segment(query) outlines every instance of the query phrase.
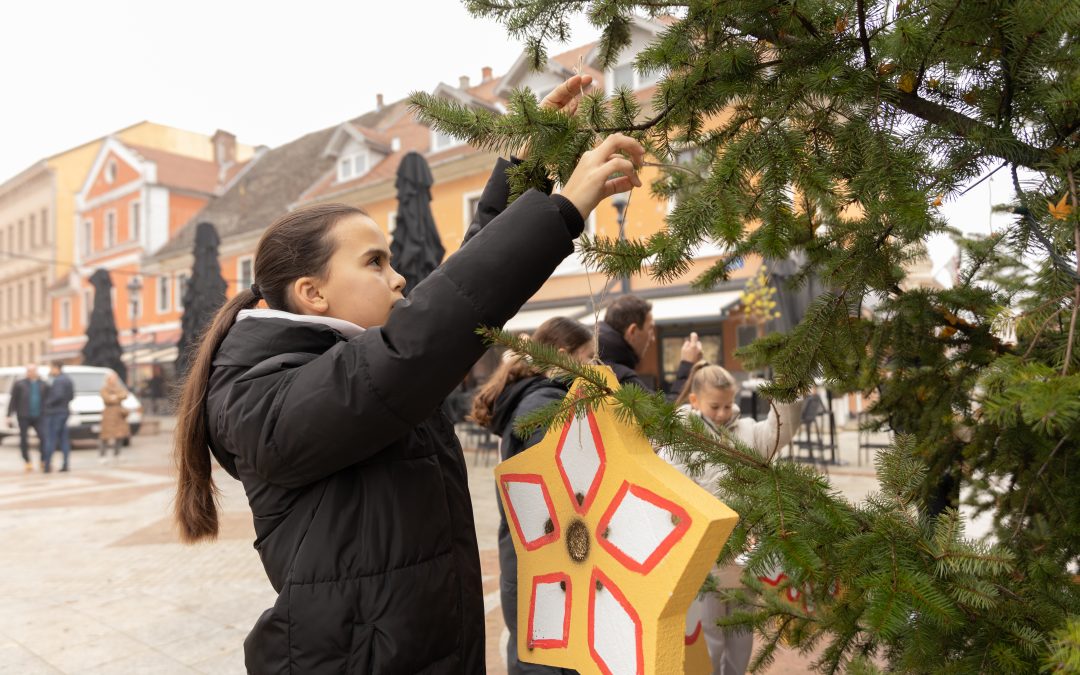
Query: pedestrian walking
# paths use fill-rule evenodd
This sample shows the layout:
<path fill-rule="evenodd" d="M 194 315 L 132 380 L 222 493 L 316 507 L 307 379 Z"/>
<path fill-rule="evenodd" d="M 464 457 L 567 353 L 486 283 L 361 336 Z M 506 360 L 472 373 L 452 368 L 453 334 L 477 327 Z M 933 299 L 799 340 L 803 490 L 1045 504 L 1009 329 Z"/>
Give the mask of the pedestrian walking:
<path fill-rule="evenodd" d="M 63 371 L 63 364 L 59 361 L 53 361 L 50 370 L 51 381 L 44 402 L 44 419 L 45 437 L 42 454 L 46 472 L 51 470 L 52 457 L 55 451 L 61 450 L 63 459 L 60 472 L 70 471 L 70 437 L 67 423 L 70 411 L 70 403 L 74 398 L 74 386 L 70 378 Z"/>
<path fill-rule="evenodd" d="M 176 519 L 186 542 L 215 537 L 218 529 L 210 456 L 244 486 L 254 517 L 257 550 L 279 600 L 259 618 L 245 642 L 246 668 L 252 673 L 484 673 L 484 594 L 464 456 L 441 403 L 486 350 L 477 327 L 505 325 L 572 251 L 586 218 L 603 198 L 641 184 L 636 173 L 645 152 L 636 140 L 615 134 L 584 155 L 558 195 L 529 190 L 483 228 L 403 299 L 404 278 L 391 268 L 386 237 L 374 221 L 356 207 L 325 204 L 296 209 L 268 227 L 256 248 L 253 283 L 220 308 L 204 337 L 183 388 L 176 432 L 177 487 Z M 505 190 L 507 162 L 500 159 L 490 182 Z M 570 97 L 581 81 L 574 77 L 553 95 Z M 270 309 L 254 309 L 263 300 Z"/>
<path fill-rule="evenodd" d="M 128 392 L 115 372 L 109 372 L 106 377 L 104 385 L 100 393 L 104 403 L 101 426 L 99 459 L 100 463 L 106 463 L 108 459 L 108 449 L 111 444 L 113 452 L 113 461 L 118 463 L 121 449 L 131 434 L 127 419 L 127 412 L 122 403 L 128 397 Z"/>
<path fill-rule="evenodd" d="M 508 360 L 504 362 L 477 394 L 473 401 L 472 416 L 474 420 L 501 438 L 500 453 L 502 460 L 507 460 L 541 441 L 547 429 L 537 430 L 530 438 L 523 440 L 513 431 L 517 420 L 567 396 L 569 382 L 553 379 L 516 354 Z M 501 606 L 508 632 L 507 661 L 509 675 L 563 675 L 574 672 L 565 669 L 523 662 L 518 659 L 517 618 L 517 558 L 508 524 L 501 504 L 498 500 L 500 515 L 498 536 Z M 582 363 L 591 362 L 595 355 L 592 336 L 589 330 L 579 322 L 563 317 L 547 319 L 532 335 L 530 341 L 555 348 Z"/>
<path fill-rule="evenodd" d="M 32 428 L 38 440 L 39 450 L 42 454 L 41 470 L 48 471 L 44 460 L 45 443 L 44 422 L 44 402 L 48 388 L 47 383 L 40 379 L 36 365 L 31 364 L 26 367 L 26 376 L 13 384 L 10 396 L 7 414 L 10 419 L 14 417 L 19 429 L 19 440 L 20 450 L 26 472 L 30 472 L 34 469 L 29 450 L 29 432 Z"/>

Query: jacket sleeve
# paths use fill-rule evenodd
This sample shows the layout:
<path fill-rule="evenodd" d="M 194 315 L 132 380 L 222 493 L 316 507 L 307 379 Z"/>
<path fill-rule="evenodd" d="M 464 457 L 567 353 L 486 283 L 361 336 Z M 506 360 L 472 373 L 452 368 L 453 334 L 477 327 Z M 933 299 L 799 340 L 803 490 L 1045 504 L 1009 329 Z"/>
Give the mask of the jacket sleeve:
<path fill-rule="evenodd" d="M 580 231 L 569 230 L 556 199 L 535 191 L 528 191 L 415 288 L 407 300 L 398 302 L 384 326 L 369 329 L 299 367 L 261 369 L 257 366 L 231 384 L 222 405 L 215 405 L 217 436 L 267 481 L 286 488 L 305 485 L 373 456 L 432 414 L 486 349 L 476 331 L 479 326 L 503 326 L 541 286 L 555 268 L 573 249 L 572 240 Z"/>
<path fill-rule="evenodd" d="M 510 188 L 506 172 L 510 168 L 522 162 L 513 156 L 510 160 L 499 158 L 481 195 L 476 212 L 464 237 L 463 245 L 468 242 L 496 217 L 507 209 L 510 193 Z M 545 188 L 545 193 L 550 194 L 553 187 L 549 184 Z"/>
<path fill-rule="evenodd" d="M 736 432 L 740 440 L 760 452 L 769 453 L 776 449 L 777 453 L 792 441 L 799 426 L 804 401 L 790 404 L 777 404 L 775 409 L 771 409 L 766 420 L 756 421 L 749 419 L 742 419 L 737 422 Z"/>
<path fill-rule="evenodd" d="M 668 401 L 673 401 L 679 396 L 686 384 L 694 364 L 685 360 L 681 360 L 678 366 L 675 379 L 667 395 Z"/>
<path fill-rule="evenodd" d="M 17 415 L 22 389 L 19 385 L 20 384 L 17 379 L 13 384 L 10 394 L 7 415 L 9 417 Z"/>

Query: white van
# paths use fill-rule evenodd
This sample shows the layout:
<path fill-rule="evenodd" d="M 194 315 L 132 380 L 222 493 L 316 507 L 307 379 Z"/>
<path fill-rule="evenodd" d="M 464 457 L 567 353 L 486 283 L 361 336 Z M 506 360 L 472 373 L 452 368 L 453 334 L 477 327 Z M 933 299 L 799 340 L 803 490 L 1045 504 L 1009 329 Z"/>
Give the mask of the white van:
<path fill-rule="evenodd" d="M 104 404 L 100 394 L 106 375 L 113 372 L 110 368 L 72 365 L 64 366 L 63 370 L 73 382 L 75 395 L 69 406 L 70 414 L 67 424 L 72 439 L 98 438 Z M 7 413 L 12 385 L 19 379 L 25 377 L 25 367 L 0 367 L 0 439 L 6 436 L 19 434 L 17 426 L 13 427 Z M 140 401 L 130 392 L 122 404 L 128 412 L 127 419 L 133 435 L 137 434 L 141 426 L 143 409 Z M 44 379 L 49 380 L 49 369 L 47 365 L 38 365 L 39 373 Z"/>

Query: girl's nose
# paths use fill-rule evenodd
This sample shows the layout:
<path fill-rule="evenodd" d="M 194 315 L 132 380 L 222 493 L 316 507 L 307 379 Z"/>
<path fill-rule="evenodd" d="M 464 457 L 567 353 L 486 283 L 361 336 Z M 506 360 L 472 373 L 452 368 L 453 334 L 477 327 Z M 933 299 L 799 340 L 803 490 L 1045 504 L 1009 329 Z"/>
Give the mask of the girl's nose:
<path fill-rule="evenodd" d="M 403 292 L 407 280 L 401 275 L 391 268 L 392 281 L 391 286 L 392 290 L 399 293 Z"/>

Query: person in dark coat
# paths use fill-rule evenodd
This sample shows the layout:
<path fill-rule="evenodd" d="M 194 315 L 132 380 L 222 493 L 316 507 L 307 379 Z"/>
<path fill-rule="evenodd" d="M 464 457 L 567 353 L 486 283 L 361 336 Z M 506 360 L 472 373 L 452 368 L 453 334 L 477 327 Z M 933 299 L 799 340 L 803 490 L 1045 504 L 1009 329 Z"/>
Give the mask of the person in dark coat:
<path fill-rule="evenodd" d="M 176 434 L 177 488 L 175 519 L 186 542 L 214 537 L 218 529 L 210 456 L 243 484 L 254 516 L 255 546 L 279 599 L 258 620 L 245 641 L 246 669 L 254 673 L 483 673 L 485 669 L 483 590 L 464 456 L 441 404 L 486 349 L 476 327 L 504 325 L 537 290 L 572 249 L 588 215 L 602 198 L 636 185 L 644 151 L 635 140 L 616 134 L 585 154 L 558 196 L 528 190 L 402 300 L 403 278 L 391 269 L 385 235 L 360 209 L 325 203 L 293 211 L 267 228 L 256 250 L 253 288 L 242 290 L 219 310 L 202 343 L 183 389 Z M 500 160 L 493 182 L 504 182 L 507 163 Z M 253 310 L 262 299 L 270 309 Z"/>
<path fill-rule="evenodd" d="M 53 361 L 50 370 L 51 381 L 44 403 L 44 420 L 45 438 L 43 446 L 43 460 L 46 472 L 51 470 L 52 455 L 59 448 L 63 454 L 63 461 L 60 472 L 68 472 L 71 446 L 67 424 L 71 402 L 74 398 L 74 386 L 72 381 L 63 371 L 63 362 Z"/>
<path fill-rule="evenodd" d="M 513 457 L 542 440 L 547 430 L 538 430 L 527 439 L 520 438 L 513 429 L 517 420 L 553 402 L 563 399 L 568 394 L 568 382 L 550 378 L 530 365 L 523 359 L 515 357 L 505 361 L 479 391 L 473 401 L 472 418 L 500 438 L 500 453 L 502 461 Z M 509 675 L 560 675 L 573 672 L 560 668 L 522 662 L 518 657 L 517 624 L 517 558 L 507 521 L 500 502 L 500 523 L 498 533 L 501 607 L 508 631 L 507 660 Z M 591 362 L 595 355 L 592 336 L 589 330 L 579 322 L 562 317 L 547 319 L 533 334 L 529 340 L 556 348 L 583 363 Z"/>
<path fill-rule="evenodd" d="M 607 308 L 604 320 L 599 323 L 599 358 L 611 368 L 621 385 L 634 384 L 648 392 L 655 388 L 647 384 L 638 374 L 636 368 L 656 337 L 651 304 L 635 295 L 623 295 L 614 300 Z M 692 366 L 704 356 L 695 332 L 684 342 L 675 380 L 667 394 L 672 401 L 684 387 Z"/>
<path fill-rule="evenodd" d="M 9 418 L 15 417 L 19 430 L 20 451 L 25 465 L 25 469 L 28 473 L 34 469 L 29 450 L 29 432 L 32 428 L 38 438 L 42 470 L 48 471 L 45 459 L 45 443 L 44 422 L 45 402 L 48 392 L 48 384 L 39 377 L 36 365 L 31 364 L 26 367 L 26 377 L 15 382 L 12 387 L 7 414 Z"/>

